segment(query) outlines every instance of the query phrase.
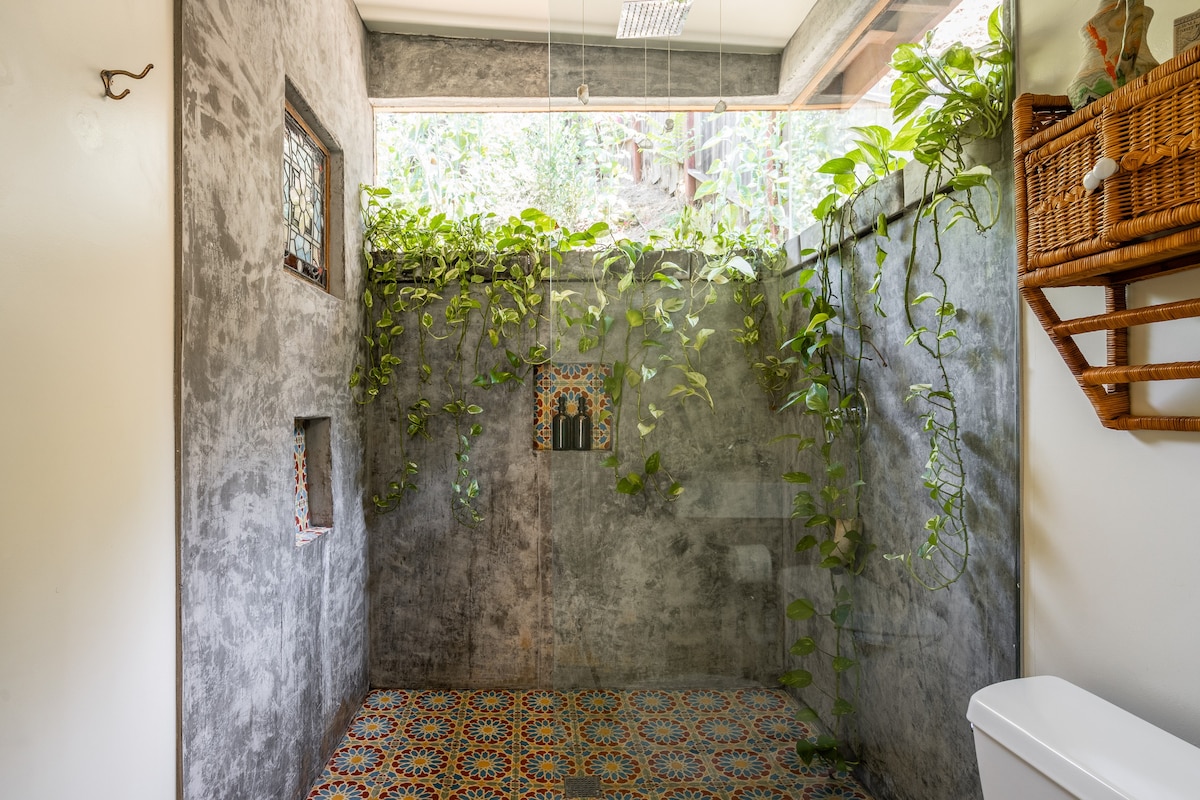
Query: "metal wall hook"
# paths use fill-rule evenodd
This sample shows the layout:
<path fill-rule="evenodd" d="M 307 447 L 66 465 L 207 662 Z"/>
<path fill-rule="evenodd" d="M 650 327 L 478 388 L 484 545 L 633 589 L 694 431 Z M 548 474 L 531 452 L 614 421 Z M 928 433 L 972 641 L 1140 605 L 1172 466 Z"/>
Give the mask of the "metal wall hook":
<path fill-rule="evenodd" d="M 139 75 L 125 70 L 102 70 L 100 73 L 104 86 L 106 96 L 115 100 L 119 100 L 128 95 L 130 90 L 126 89 L 119 94 L 113 94 L 111 88 L 111 81 L 115 75 L 124 75 L 137 80 L 143 79 L 154 66 L 152 63 L 147 65 Z"/>

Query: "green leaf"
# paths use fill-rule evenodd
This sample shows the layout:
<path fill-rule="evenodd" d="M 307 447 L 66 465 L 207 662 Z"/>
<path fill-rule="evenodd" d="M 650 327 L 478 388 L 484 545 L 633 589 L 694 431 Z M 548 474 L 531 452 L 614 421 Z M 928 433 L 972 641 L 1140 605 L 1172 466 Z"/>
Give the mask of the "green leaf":
<path fill-rule="evenodd" d="M 1003 6 L 998 4 L 997 6 L 988 17 L 987 28 L 989 37 L 992 42 L 1002 42 L 1005 38 L 1002 30 L 1000 18 L 1000 13 Z"/>
<path fill-rule="evenodd" d="M 968 169 L 956 172 L 951 179 L 951 186 L 957 190 L 962 190 L 986 185 L 992 174 L 990 168 L 985 165 L 977 165 Z"/>
<path fill-rule="evenodd" d="M 903 73 L 911 73 L 919 71 L 923 66 L 917 46 L 908 42 L 897 47 L 893 54 L 891 65 L 893 69 Z"/>
<path fill-rule="evenodd" d="M 795 688 L 804 688 L 812 684 L 812 674 L 807 670 L 797 669 L 784 673 L 779 679 L 781 684 Z"/>
<path fill-rule="evenodd" d="M 842 157 L 837 157 L 827 161 L 816 169 L 818 173 L 836 175 L 853 173 L 855 168 L 855 163 L 850 158 Z"/>
<path fill-rule="evenodd" d="M 807 599 L 797 599 L 789 604 L 786 610 L 786 616 L 791 619 L 801 621 L 811 618 L 815 613 L 815 608 L 812 602 Z"/>
<path fill-rule="evenodd" d="M 802 656 L 808 655 L 816 651 L 817 647 L 815 640 L 811 637 L 804 637 L 799 639 L 791 646 L 790 651 L 793 655 Z"/>
<path fill-rule="evenodd" d="M 656 451 L 648 457 L 645 463 L 645 471 L 647 475 L 654 475 L 660 470 L 660 453 Z"/>
<path fill-rule="evenodd" d="M 820 719 L 819 714 L 810 706 L 806 706 L 796 713 L 795 717 L 797 721 L 808 723 L 819 723 Z"/>
<path fill-rule="evenodd" d="M 795 549 L 798 552 L 802 552 L 812 548 L 818 544 L 818 540 L 814 535 L 809 534 L 806 535 L 797 542 Z"/>
<path fill-rule="evenodd" d="M 644 486 L 640 475 L 636 473 L 629 473 L 628 475 L 620 479 L 617 484 L 617 491 L 624 494 L 632 495 L 640 493 Z"/>
<path fill-rule="evenodd" d="M 844 672 L 852 668 L 858 664 L 857 660 L 844 656 L 835 656 L 832 660 L 832 667 L 835 672 Z"/>
<path fill-rule="evenodd" d="M 785 473 L 782 477 L 785 482 L 797 484 L 806 484 L 811 482 L 811 476 L 806 473 L 798 471 Z"/>
<path fill-rule="evenodd" d="M 817 383 L 813 383 L 810 387 L 805 396 L 805 402 L 808 409 L 821 413 L 826 413 L 829 409 L 829 403 L 828 390 L 824 385 Z"/>
<path fill-rule="evenodd" d="M 824 220 L 834 209 L 839 199 L 839 195 L 835 193 L 828 194 L 818 203 L 813 212 L 814 216 L 817 220 Z"/>
<path fill-rule="evenodd" d="M 628 323 L 631 328 L 636 328 L 642 326 L 644 323 L 644 315 L 641 310 L 633 308 L 626 309 L 626 318 Z"/>

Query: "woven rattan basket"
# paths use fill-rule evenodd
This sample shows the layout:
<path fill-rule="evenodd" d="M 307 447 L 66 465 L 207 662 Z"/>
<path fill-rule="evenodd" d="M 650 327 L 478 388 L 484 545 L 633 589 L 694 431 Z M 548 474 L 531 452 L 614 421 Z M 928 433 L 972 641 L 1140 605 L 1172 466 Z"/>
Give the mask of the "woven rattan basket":
<path fill-rule="evenodd" d="M 1023 95 L 1014 104 L 1016 216 L 1019 281 L 1021 291 L 1106 427 L 1126 429 L 1200 430 L 1200 417 L 1168 417 L 1131 414 L 1129 384 L 1138 381 L 1200 378 L 1200 361 L 1129 365 L 1127 356 L 1129 328 L 1158 322 L 1200 316 L 1200 297 L 1144 308 L 1128 309 L 1126 289 L 1130 283 L 1200 266 L 1200 47 L 1195 47 L 1074 114 L 1063 96 Z M 1042 290 L 1048 286 L 1104 285 L 1106 302 L 1103 313 L 1075 320 L 1060 320 Z M 1071 337 L 1094 331 L 1108 331 L 1108 357 L 1105 366 L 1091 366 Z M 1083 180 L 1103 156 L 1115 160 L 1117 172 L 1089 193 Z"/>

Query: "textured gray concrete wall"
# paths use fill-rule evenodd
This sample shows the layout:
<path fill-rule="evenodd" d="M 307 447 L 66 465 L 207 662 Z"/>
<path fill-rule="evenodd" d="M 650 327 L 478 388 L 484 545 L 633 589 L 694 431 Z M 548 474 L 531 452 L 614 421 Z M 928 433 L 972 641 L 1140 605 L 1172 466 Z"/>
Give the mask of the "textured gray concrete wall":
<path fill-rule="evenodd" d="M 915 346 L 904 346 L 904 258 L 912 222 L 912 210 L 891 224 L 892 243 L 880 292 L 886 319 L 864 312 L 877 352 L 866 365 L 862 384 L 870 401 L 870 419 L 862 453 L 866 483 L 861 504 L 864 536 L 877 547 L 861 576 L 851 581 L 856 609 L 849 625 L 862 668 L 851 740 L 862 760 L 861 777 L 876 796 L 905 800 L 968 800 L 981 797 L 971 731 L 964 715 L 972 692 L 986 685 L 1018 676 L 1019 463 L 1016 274 L 1010 198 L 1006 196 L 999 223 L 983 236 L 967 221 L 944 233 L 941 239 L 951 299 L 960 309 L 957 327 L 963 347 L 946 361 L 958 401 L 968 480 L 971 551 L 966 574 L 948 589 L 931 592 L 918 585 L 898 562 L 885 561 L 881 554 L 912 551 L 925 537 L 924 522 L 937 511 L 922 486 L 929 436 L 920 429 L 919 404 L 903 402 L 911 384 L 936 382 L 932 361 Z M 920 172 L 907 170 L 879 193 L 883 211 L 891 215 L 920 193 Z M 793 597 L 817 587 L 823 603 L 832 595 L 827 577 L 814 584 L 815 567 L 803 558 L 783 575 Z M 874 241 L 868 237 L 856 246 L 859 262 L 874 267 Z M 1002 186 L 1011 185 L 1011 164 L 1007 156 L 992 165 Z M 921 260 L 928 263 L 934 244 L 926 226 L 917 244 Z M 924 270 L 915 278 L 915 294 L 934 288 Z M 792 634 L 809 633 L 811 626 L 794 625 Z M 871 220 L 880 208 L 870 207 L 865 219 Z"/>
<path fill-rule="evenodd" d="M 633 469 L 650 453 L 660 450 L 663 464 L 686 488 L 675 503 L 665 503 L 651 492 L 631 497 L 615 492 L 613 473 L 599 466 L 600 454 L 555 453 L 551 463 L 555 684 L 569 686 L 712 686 L 762 684 L 776 687 L 783 660 L 784 606 L 774 575 L 793 547 L 789 530 L 790 502 L 781 479 L 790 449 L 786 443 L 771 442 L 778 421 L 750 374 L 742 347 L 730 331 L 741 326 L 743 310 L 731 300 L 732 287 L 721 286 L 716 303 L 703 311 L 700 326 L 716 330 L 698 359 L 715 402 L 714 409 L 698 397 L 681 401 L 667 395 L 680 380 L 678 370 L 650 361 L 660 374 L 644 385 L 644 404 L 667 410 L 641 448 L 633 402 L 623 417 L 620 435 Z M 624 336 L 624 323 L 617 323 L 609 341 L 619 344 Z M 632 337 L 635 344 L 645 335 L 669 337 L 650 328 Z"/>
<path fill-rule="evenodd" d="M 600 465 L 605 452 L 533 452 L 533 386 L 492 390 L 473 399 L 487 409 L 479 418 L 485 428 L 471 455 L 471 466 L 480 479 L 485 520 L 478 528 L 463 528 L 451 520 L 448 495 L 453 469 L 453 433 L 444 419 L 431 441 L 411 440 L 409 446 L 422 464 L 421 490 L 395 511 L 372 515 L 371 684 L 383 686 L 584 686 L 774 684 L 782 665 L 783 611 L 774 572 L 792 546 L 787 518 L 790 507 L 778 477 L 787 448 L 759 434 L 771 424 L 771 414 L 746 369 L 740 346 L 725 332 L 738 324 L 742 314 L 725 295 L 701 324 L 718 330 L 704 350 L 702 362 L 717 403 L 715 412 L 699 399 L 667 398 L 676 370 L 667 370 L 648 387 L 647 399 L 668 411 L 647 444 L 688 488 L 676 503 L 615 493 L 613 473 Z M 398 410 L 378 403 L 368 411 L 369 480 L 377 492 L 397 470 Z M 567 334 L 563 362 L 611 362 L 614 356 L 576 353 Z M 620 434 L 639 463 L 635 414 L 629 411 Z M 436 369 L 430 397 L 435 407 L 445 401 Z M 445 355 L 449 342 L 429 342 L 430 353 Z M 619 323 L 609 342 L 619 342 L 624 334 Z"/>
<path fill-rule="evenodd" d="M 182 0 L 179 189 L 181 193 L 180 543 L 183 788 L 187 800 L 303 797 L 366 691 L 366 536 L 362 510 L 362 418 L 346 387 L 361 324 L 356 302 L 325 293 L 282 268 L 281 179 L 285 76 L 342 150 L 342 167 L 334 172 L 341 201 L 332 211 L 344 220 L 345 235 L 334 239 L 336 258 L 345 264 L 340 293 L 354 299 L 362 292 L 356 186 L 372 174 L 372 121 L 365 88 L 365 33 L 350 0 Z M 308 416 L 331 417 L 334 531 L 304 548 L 295 548 L 292 442 L 293 419 Z"/>
<path fill-rule="evenodd" d="M 673 107 L 681 108 L 698 103 L 709 108 L 722 94 L 730 104 L 783 105 L 788 99 L 777 97 L 781 55 L 684 51 L 589 45 L 584 56 L 579 44 L 514 42 L 510 41 L 371 33 L 369 41 L 369 89 L 371 97 L 386 105 L 409 106 L 436 103 L 440 108 L 458 105 L 516 105 L 545 109 L 548 96 L 578 107 L 577 88 L 586 79 L 591 98 L 589 106 L 643 107 L 648 103 L 662 107 L 670 96 Z"/>

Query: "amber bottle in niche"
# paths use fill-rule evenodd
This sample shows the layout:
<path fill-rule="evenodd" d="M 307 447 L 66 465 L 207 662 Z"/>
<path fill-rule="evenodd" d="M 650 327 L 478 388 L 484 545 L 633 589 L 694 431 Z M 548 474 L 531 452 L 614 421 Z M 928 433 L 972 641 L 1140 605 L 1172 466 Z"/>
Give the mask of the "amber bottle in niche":
<path fill-rule="evenodd" d="M 592 433 L 593 427 L 586 397 L 581 396 L 577 415 L 572 419 L 573 425 L 575 450 L 590 450 L 592 446 Z"/>
<path fill-rule="evenodd" d="M 552 445 L 552 450 L 574 450 L 574 432 L 571 418 L 567 415 L 565 395 L 560 394 L 558 399 L 557 410 L 553 413 L 551 421 Z"/>

